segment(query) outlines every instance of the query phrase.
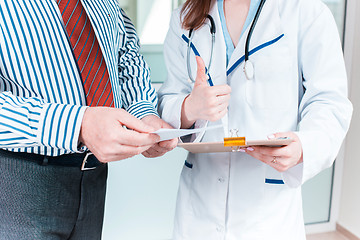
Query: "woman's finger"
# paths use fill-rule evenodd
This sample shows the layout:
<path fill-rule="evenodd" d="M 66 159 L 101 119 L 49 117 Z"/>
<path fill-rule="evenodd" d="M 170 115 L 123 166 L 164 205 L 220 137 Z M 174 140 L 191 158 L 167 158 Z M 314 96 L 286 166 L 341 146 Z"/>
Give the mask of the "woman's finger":
<path fill-rule="evenodd" d="M 228 95 L 224 95 L 218 96 L 217 95 L 216 100 L 219 105 L 224 104 L 224 103 L 228 105 L 230 98 L 230 94 L 226 94 Z"/>
<path fill-rule="evenodd" d="M 205 73 L 205 66 L 204 62 L 201 57 L 197 56 L 196 58 L 197 66 L 197 75 L 195 81 L 195 85 L 197 86 L 202 85 L 206 85 L 207 87 L 207 77 Z"/>
<path fill-rule="evenodd" d="M 289 149 L 291 148 L 291 144 L 283 147 L 265 147 L 259 146 L 253 147 L 254 151 L 255 151 L 264 155 L 273 156 L 288 156 L 289 154 Z"/>

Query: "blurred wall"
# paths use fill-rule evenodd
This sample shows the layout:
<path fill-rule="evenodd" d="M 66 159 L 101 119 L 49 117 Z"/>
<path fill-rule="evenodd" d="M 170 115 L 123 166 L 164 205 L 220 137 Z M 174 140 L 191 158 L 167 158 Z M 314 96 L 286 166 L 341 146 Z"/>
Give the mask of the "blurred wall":
<path fill-rule="evenodd" d="M 345 43 L 345 48 L 347 49 L 350 56 L 347 60 L 350 83 L 350 98 L 354 106 L 354 110 L 352 122 L 346 141 L 344 166 L 342 186 L 342 192 L 339 217 L 338 223 L 358 237 L 360 238 L 360 160 L 359 147 L 360 141 L 359 137 L 360 133 L 360 2 L 357 0 L 348 0 L 348 18 L 346 28 L 346 34 L 349 34 L 344 38 L 349 38 Z"/>

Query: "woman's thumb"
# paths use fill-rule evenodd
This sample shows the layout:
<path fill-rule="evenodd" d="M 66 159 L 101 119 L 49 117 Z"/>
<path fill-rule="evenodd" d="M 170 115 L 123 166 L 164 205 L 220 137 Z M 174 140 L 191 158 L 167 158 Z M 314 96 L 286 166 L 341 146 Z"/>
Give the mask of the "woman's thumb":
<path fill-rule="evenodd" d="M 205 73 L 205 65 L 203 60 L 200 56 L 196 56 L 197 68 L 197 74 L 195 82 L 196 85 L 202 85 L 207 84 L 208 77 L 207 76 Z"/>

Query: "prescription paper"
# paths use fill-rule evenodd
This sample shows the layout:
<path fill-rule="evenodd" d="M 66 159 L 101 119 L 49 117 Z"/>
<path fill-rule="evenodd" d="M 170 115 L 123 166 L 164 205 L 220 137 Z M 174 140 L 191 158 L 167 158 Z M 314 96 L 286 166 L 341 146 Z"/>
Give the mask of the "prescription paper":
<path fill-rule="evenodd" d="M 172 139 L 188 135 L 196 133 L 201 133 L 199 132 L 207 131 L 215 129 L 222 128 L 222 125 L 215 125 L 217 126 L 203 127 L 205 128 L 187 129 L 160 129 L 152 133 L 159 135 L 160 137 L 160 141 L 163 141 Z"/>

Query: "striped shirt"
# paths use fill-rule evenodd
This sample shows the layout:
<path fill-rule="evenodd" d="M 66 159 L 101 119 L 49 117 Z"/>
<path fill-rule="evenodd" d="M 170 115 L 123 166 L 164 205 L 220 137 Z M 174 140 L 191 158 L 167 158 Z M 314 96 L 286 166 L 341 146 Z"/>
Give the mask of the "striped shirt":
<path fill-rule="evenodd" d="M 33 153 L 52 156 L 82 151 L 78 147 L 78 139 L 83 115 L 86 108 L 86 101 L 79 70 L 63 22 L 57 3 L 53 0 L 0 0 L 0 148 L 11 151 Z M 107 66 L 114 96 L 115 107 L 125 109 L 130 113 L 139 118 L 152 114 L 156 115 L 157 96 L 155 90 L 151 85 L 149 68 L 139 53 L 139 41 L 132 23 L 119 6 L 116 0 L 81 0 L 93 26 Z"/>

